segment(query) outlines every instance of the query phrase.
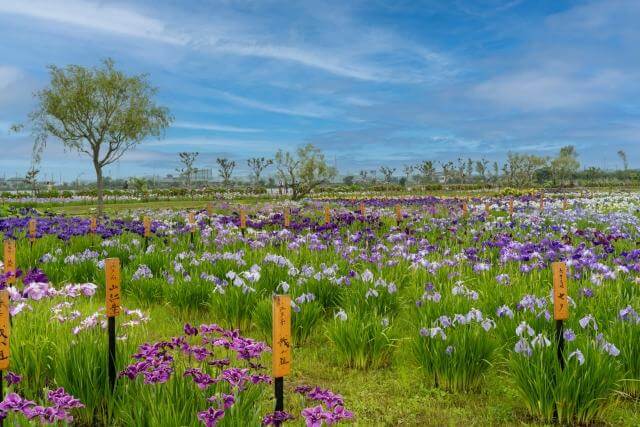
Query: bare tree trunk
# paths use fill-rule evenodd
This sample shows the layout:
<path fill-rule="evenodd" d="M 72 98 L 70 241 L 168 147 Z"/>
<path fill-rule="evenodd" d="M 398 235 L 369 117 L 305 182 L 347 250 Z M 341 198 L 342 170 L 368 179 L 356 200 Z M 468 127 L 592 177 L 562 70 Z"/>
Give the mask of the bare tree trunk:
<path fill-rule="evenodd" d="M 103 177 L 102 168 L 99 164 L 94 162 L 94 166 L 96 174 L 97 190 L 98 215 L 98 216 L 102 216 L 104 209 L 104 199 L 103 195 L 104 191 L 103 186 Z"/>

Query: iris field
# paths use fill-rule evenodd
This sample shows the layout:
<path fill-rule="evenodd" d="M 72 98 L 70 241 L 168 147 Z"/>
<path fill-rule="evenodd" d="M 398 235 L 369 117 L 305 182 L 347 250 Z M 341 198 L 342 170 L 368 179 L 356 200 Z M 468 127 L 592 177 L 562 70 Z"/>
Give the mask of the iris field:
<path fill-rule="evenodd" d="M 339 423 L 361 425 L 579 424 L 640 425 L 640 196 L 636 193 L 546 195 L 542 205 L 538 196 L 499 197 L 495 196 L 329 199 L 286 204 L 291 213 L 291 225 L 284 228 L 284 204 L 277 202 L 246 202 L 247 228 L 240 230 L 240 201 L 213 202 L 213 209 L 126 210 L 99 219 L 96 233 L 90 232 L 91 219 L 21 208 L 0 219 L 2 238 L 17 240 L 17 284 L 9 284 L 9 274 L 0 275 L 0 287 L 9 289 L 12 316 L 10 369 L 4 376 L 4 400 L 0 406 L 5 425 L 57 423 L 61 425 L 166 426 L 326 425 Z M 292 296 L 293 374 L 285 378 L 285 412 L 275 412 L 271 375 L 271 295 L 288 294 Z M 122 264 L 123 314 L 117 318 L 117 381 L 113 392 L 108 386 L 104 259 L 117 256 Z M 564 325 L 563 369 L 557 356 L 550 262 L 566 262 L 571 315 Z M 31 245 L 27 236 L 29 220 L 36 218 L 36 241 Z M 143 238 L 143 216 L 151 218 L 151 238 Z M 330 220 L 325 222 L 325 206 L 329 206 Z"/>

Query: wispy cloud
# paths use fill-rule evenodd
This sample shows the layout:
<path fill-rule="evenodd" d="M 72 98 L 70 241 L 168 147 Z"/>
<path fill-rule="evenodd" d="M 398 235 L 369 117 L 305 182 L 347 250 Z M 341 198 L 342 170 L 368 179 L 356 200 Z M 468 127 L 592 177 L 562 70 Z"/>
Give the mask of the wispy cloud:
<path fill-rule="evenodd" d="M 593 104 L 605 101 L 615 96 L 616 92 L 625 86 L 626 76 L 617 70 L 603 70 L 596 75 L 587 78 L 555 69 L 547 71 L 543 70 L 531 71 L 497 77 L 478 85 L 473 92 L 478 96 L 486 100 L 498 103 L 505 106 L 528 110 L 545 110 L 575 108 L 583 109 Z"/>
<path fill-rule="evenodd" d="M 344 40 L 330 47 L 323 44 L 292 42 L 285 40 L 273 42 L 268 35 L 255 32 L 252 25 L 241 20 L 232 26 L 214 18 L 214 25 L 183 28 L 175 19 L 171 24 L 159 17 L 153 17 L 133 7 L 86 0 L 38 0 L 19 2 L 0 0 L 0 13 L 15 15 L 119 36 L 132 37 L 179 46 L 185 46 L 208 54 L 258 58 L 286 62 L 330 73 L 342 77 L 366 81 L 383 82 L 387 81 L 410 82 L 421 78 L 412 73 L 398 73 L 382 65 L 356 58 L 384 53 L 397 55 L 400 51 L 406 57 L 441 66 L 445 63 L 442 55 L 408 42 L 403 43 L 402 49 L 398 49 L 397 41 L 389 44 L 388 36 L 383 37 L 384 31 L 377 31 L 375 37 L 362 44 L 358 39 Z M 363 38 L 355 27 L 351 37 Z M 433 68 L 429 77 L 433 78 Z"/>
<path fill-rule="evenodd" d="M 239 127 L 230 126 L 208 123 L 184 122 L 177 122 L 173 124 L 173 127 L 184 129 L 210 131 L 221 132 L 244 133 L 249 133 L 260 132 L 260 129 Z"/>
<path fill-rule="evenodd" d="M 19 69 L 12 66 L 0 65 L 0 89 L 4 89 L 14 82 L 21 78 L 21 73 Z"/>
<path fill-rule="evenodd" d="M 217 91 L 219 97 L 235 104 L 250 108 L 274 113 L 313 118 L 324 118 L 329 117 L 335 114 L 336 110 L 329 107 L 325 107 L 309 102 L 292 106 L 282 106 L 257 100 L 223 91 Z"/>
<path fill-rule="evenodd" d="M 152 18 L 126 7 L 106 4 L 102 2 L 98 2 L 78 0 L 39 0 L 21 1 L 1 0 L 0 5 L 0 13 L 16 15 L 94 30 L 125 36 L 143 38 L 171 44 L 183 45 L 187 42 L 187 38 L 168 32 L 165 24 L 160 20 Z"/>

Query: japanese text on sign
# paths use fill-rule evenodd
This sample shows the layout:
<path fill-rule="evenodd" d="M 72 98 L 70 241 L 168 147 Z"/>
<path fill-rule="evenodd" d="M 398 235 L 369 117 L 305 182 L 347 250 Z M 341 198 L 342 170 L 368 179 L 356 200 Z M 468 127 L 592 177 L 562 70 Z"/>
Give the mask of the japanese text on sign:
<path fill-rule="evenodd" d="M 290 227 L 290 208 L 288 207 L 286 207 L 284 211 L 284 226 L 286 227 Z"/>
<path fill-rule="evenodd" d="M 31 219 L 29 222 L 29 237 L 32 242 L 35 241 L 36 237 L 36 230 L 37 224 L 35 219 Z"/>
<path fill-rule="evenodd" d="M 563 262 L 554 262 L 552 265 L 554 292 L 554 320 L 565 320 L 569 318 L 569 311 L 568 292 L 567 283 L 566 264 Z"/>
<path fill-rule="evenodd" d="M 150 237 L 151 235 L 151 221 L 149 217 L 145 216 L 143 219 L 144 231 L 144 237 Z"/>
<path fill-rule="evenodd" d="M 105 260 L 106 286 L 106 311 L 107 317 L 114 317 L 119 315 L 121 310 L 121 284 L 120 261 L 118 258 L 109 258 Z"/>
<path fill-rule="evenodd" d="M 272 319 L 273 323 L 272 347 L 273 369 L 273 378 L 282 377 L 291 373 L 292 348 L 291 335 L 291 300 L 289 296 L 285 295 L 275 295 L 273 299 Z"/>
<path fill-rule="evenodd" d="M 8 239 L 4 241 L 4 255 L 3 259 L 4 263 L 4 273 L 15 273 L 7 278 L 7 284 L 14 284 L 16 280 L 15 276 L 16 268 L 16 243 L 13 239 Z"/>
<path fill-rule="evenodd" d="M 243 208 L 240 211 L 240 227 L 244 229 L 247 225 L 246 213 Z"/>

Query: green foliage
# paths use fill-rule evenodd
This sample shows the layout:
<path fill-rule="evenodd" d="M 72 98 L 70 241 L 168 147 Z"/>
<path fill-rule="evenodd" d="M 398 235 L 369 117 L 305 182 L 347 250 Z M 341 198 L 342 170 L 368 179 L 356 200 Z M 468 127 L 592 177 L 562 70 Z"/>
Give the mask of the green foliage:
<path fill-rule="evenodd" d="M 413 354 L 424 375 L 431 380 L 434 385 L 455 392 L 464 392 L 476 390 L 481 386 L 483 378 L 494 360 L 497 345 L 494 339 L 477 324 L 468 324 L 445 329 L 446 339 L 442 339 L 440 335 L 434 337 L 424 336 L 416 336 L 412 341 Z"/>
<path fill-rule="evenodd" d="M 321 150 L 311 144 L 308 144 L 298 148 L 294 154 L 280 150 L 275 154 L 275 163 L 278 178 L 284 183 L 285 187 L 291 189 L 293 199 L 298 200 L 305 196 L 320 185 L 328 182 L 336 176 L 337 171 L 326 162 L 325 157 Z"/>
<path fill-rule="evenodd" d="M 327 334 L 334 346 L 339 360 L 346 366 L 358 369 L 375 369 L 389 365 L 395 345 L 394 333 L 391 326 L 385 326 L 386 321 L 379 315 L 358 311 L 346 312 L 347 318 L 343 320 L 337 317 L 329 324 Z"/>
<path fill-rule="evenodd" d="M 570 424 L 576 423 L 587 424 L 602 417 L 613 395 L 617 390 L 622 374 L 620 367 L 616 360 L 596 347 L 594 343 L 581 340 L 565 350 L 565 369 L 561 370 L 557 359 L 555 343 L 547 347 L 535 348 L 531 357 L 513 353 L 510 359 L 508 372 L 513 378 L 519 393 L 531 415 L 544 422 L 551 422 L 557 417 L 558 422 Z M 580 349 L 584 357 L 584 364 L 580 364 L 578 357 L 567 358 L 576 347 Z"/>

